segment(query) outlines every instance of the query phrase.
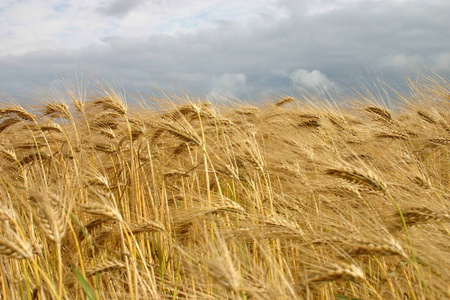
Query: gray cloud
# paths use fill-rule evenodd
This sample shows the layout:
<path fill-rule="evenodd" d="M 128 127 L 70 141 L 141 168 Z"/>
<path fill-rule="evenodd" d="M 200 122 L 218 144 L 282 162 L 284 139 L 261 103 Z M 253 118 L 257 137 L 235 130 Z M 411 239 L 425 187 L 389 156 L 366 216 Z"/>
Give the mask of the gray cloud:
<path fill-rule="evenodd" d="M 190 92 L 206 95 L 218 95 L 257 98 L 264 94 L 295 90 L 296 85 L 313 86 L 319 83 L 330 88 L 339 84 L 340 78 L 352 75 L 361 76 L 370 71 L 378 74 L 388 81 L 398 81 L 400 76 L 421 67 L 446 73 L 449 69 L 450 59 L 449 18 L 450 2 L 440 2 L 432 4 L 424 2 L 414 2 L 391 4 L 368 1 L 318 14 L 306 14 L 298 1 L 283 1 L 278 4 L 287 12 L 284 18 L 276 18 L 268 12 L 253 18 L 246 24 L 231 22 L 218 22 L 214 29 L 208 29 L 197 33 L 169 35 L 153 34 L 146 37 L 104 37 L 101 44 L 74 49 L 43 50 L 16 56 L 0 56 L 0 93 L 20 94 L 29 89 L 31 82 L 43 87 L 59 76 L 73 79 L 76 69 L 87 67 L 98 75 L 143 92 L 151 91 L 155 86 L 169 90 L 175 87 Z"/>
<path fill-rule="evenodd" d="M 242 73 L 224 73 L 218 77 L 214 76 L 212 79 L 213 86 L 211 90 L 208 95 L 209 97 L 221 99 L 219 98 L 234 98 L 236 94 L 239 94 L 246 84 L 247 80 L 247 76 Z"/>
<path fill-rule="evenodd" d="M 117 0 L 113 1 L 107 1 L 107 3 L 99 7 L 97 11 L 102 14 L 107 16 L 118 17 L 123 17 L 129 13 L 132 10 L 144 2 L 146 1 L 144 0 Z"/>

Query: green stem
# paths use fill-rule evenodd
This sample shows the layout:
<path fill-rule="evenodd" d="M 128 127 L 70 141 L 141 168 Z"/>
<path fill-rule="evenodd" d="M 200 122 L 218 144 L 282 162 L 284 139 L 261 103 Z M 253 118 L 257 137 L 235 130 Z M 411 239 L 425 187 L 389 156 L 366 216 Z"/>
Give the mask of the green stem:
<path fill-rule="evenodd" d="M 400 207 L 395 199 L 388 191 L 384 190 L 385 193 L 390 199 L 396 208 L 398 212 L 402 222 L 403 228 L 405 232 L 411 252 L 412 264 L 414 268 L 420 276 L 421 277 L 421 281 L 425 288 L 426 289 L 428 289 L 428 286 L 423 278 L 423 275 L 421 271 L 418 267 L 417 260 L 412 243 L 412 242 L 404 216 Z"/>

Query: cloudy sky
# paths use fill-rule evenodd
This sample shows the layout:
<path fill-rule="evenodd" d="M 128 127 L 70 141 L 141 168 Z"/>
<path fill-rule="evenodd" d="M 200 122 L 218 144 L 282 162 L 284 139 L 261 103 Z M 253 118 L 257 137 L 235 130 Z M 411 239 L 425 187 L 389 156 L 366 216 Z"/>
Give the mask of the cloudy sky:
<path fill-rule="evenodd" d="M 41 88 L 58 87 L 63 82 L 93 81 L 91 77 L 105 79 L 134 92 L 149 93 L 158 89 L 169 91 L 176 89 L 210 97 L 238 97 L 248 99 L 255 99 L 301 88 L 345 89 L 345 84 L 355 84 L 356 80 L 370 80 L 379 77 L 394 84 L 400 84 L 401 78 L 424 68 L 441 73 L 448 73 L 450 65 L 450 1 L 414 0 L 174 0 L 0 0 L 0 100 L 11 96 L 28 96 Z"/>

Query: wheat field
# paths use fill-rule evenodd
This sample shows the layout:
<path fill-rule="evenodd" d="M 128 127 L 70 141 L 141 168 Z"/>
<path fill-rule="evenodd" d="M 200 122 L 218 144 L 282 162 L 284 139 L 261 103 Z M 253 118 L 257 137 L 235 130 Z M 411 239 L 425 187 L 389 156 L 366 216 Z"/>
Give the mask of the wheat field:
<path fill-rule="evenodd" d="M 0 103 L 0 289 L 4 299 L 449 299 L 450 209 L 450 84 L 444 77 L 424 75 L 420 80 L 410 81 L 409 92 L 397 94 L 396 107 L 388 108 L 377 93 L 359 93 L 343 101 L 323 100 L 320 93 L 311 93 L 296 97 L 284 96 L 256 105 L 234 102 L 226 105 L 188 97 L 168 97 L 151 106 L 130 105 L 126 93 L 105 85 L 94 91 L 70 90 L 29 106 L 20 106 L 9 100 Z"/>

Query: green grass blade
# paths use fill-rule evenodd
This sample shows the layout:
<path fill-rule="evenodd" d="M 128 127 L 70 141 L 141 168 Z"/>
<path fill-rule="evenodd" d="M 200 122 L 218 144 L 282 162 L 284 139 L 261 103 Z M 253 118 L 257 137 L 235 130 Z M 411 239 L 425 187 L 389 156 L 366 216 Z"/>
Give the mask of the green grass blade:
<path fill-rule="evenodd" d="M 91 286 L 78 269 L 72 264 L 71 266 L 74 271 L 76 277 L 78 281 L 82 287 L 85 293 L 85 294 L 89 300 L 98 300 L 98 299 L 93 288 Z"/>

